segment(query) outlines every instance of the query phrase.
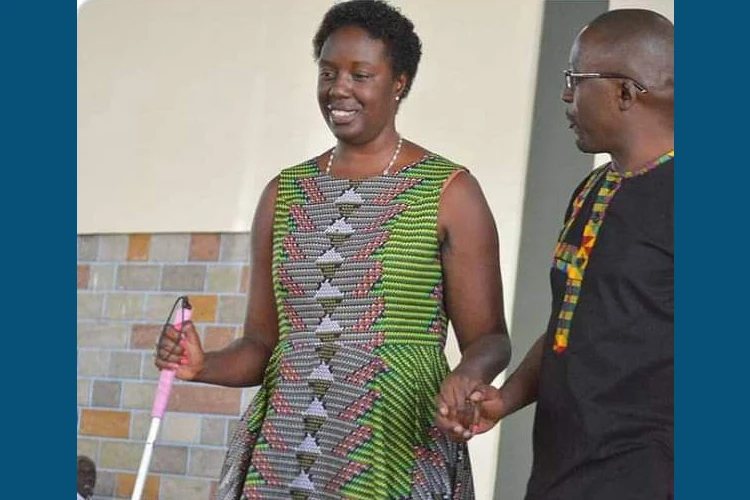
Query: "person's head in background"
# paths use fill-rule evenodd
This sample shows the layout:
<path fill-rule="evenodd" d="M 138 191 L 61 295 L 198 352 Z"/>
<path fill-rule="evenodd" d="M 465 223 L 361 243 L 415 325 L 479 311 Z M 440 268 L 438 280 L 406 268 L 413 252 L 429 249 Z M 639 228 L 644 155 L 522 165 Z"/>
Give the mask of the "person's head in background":
<path fill-rule="evenodd" d="M 93 496 L 95 484 L 96 484 L 96 466 L 92 459 L 84 455 L 78 455 L 77 460 L 77 491 L 80 496 L 87 499 Z"/>
<path fill-rule="evenodd" d="M 318 101 L 323 117 L 341 145 L 372 145 L 374 149 L 388 145 L 396 141 L 395 118 L 400 102 L 408 95 L 416 73 L 421 55 L 421 43 L 412 23 L 395 8 L 380 0 L 352 0 L 336 4 L 326 13 L 313 39 L 314 56 L 319 68 L 318 85 Z"/>
<path fill-rule="evenodd" d="M 603 13 L 580 31 L 572 45 L 562 98 L 567 105 L 566 113 L 576 138 L 577 147 L 585 153 L 610 153 L 617 164 L 626 170 L 638 167 L 637 163 L 647 161 L 673 148 L 674 134 L 674 24 L 666 18 L 653 11 L 642 9 L 620 9 Z"/>

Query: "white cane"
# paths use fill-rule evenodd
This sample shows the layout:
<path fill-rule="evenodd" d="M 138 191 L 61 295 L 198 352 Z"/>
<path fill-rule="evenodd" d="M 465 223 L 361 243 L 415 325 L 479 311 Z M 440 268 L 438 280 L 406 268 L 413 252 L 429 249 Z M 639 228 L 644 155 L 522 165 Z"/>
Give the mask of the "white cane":
<path fill-rule="evenodd" d="M 158 433 L 161 421 L 165 413 L 175 374 L 173 369 L 161 369 L 159 381 L 151 413 L 152 419 L 146 441 L 145 448 L 138 470 L 131 500 L 140 500 L 143 492 L 153 451 L 154 444 Z M 187 297 L 183 296 L 177 300 L 170 315 L 170 320 L 175 328 L 179 331 L 184 323 L 191 318 L 191 307 Z M 181 302 L 181 307 L 176 309 L 176 305 Z M 177 309 L 172 322 L 172 316 Z"/>

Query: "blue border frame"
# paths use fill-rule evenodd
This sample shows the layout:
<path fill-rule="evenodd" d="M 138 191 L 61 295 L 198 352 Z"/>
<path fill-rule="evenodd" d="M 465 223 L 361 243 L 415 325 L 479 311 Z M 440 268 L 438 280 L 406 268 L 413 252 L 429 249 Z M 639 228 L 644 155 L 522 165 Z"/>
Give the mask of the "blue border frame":
<path fill-rule="evenodd" d="M 747 166 L 738 155 L 747 143 L 748 98 L 745 94 L 747 80 L 743 78 L 747 65 L 747 20 L 736 8 L 742 4 L 724 3 L 680 2 L 676 19 L 676 72 L 681 75 L 676 110 L 676 135 L 679 145 L 675 192 L 676 285 L 675 310 L 675 499 L 744 498 L 748 496 L 747 451 L 750 447 L 750 417 L 742 410 L 749 394 L 750 374 L 747 369 L 750 347 L 747 315 L 749 307 L 747 247 L 742 243 L 750 225 L 747 220 L 750 179 Z"/>
<path fill-rule="evenodd" d="M 0 247 L 4 256 L 3 387 L 5 444 L 11 471 L 3 485 L 2 498 L 49 497 L 72 498 L 75 480 L 76 392 L 75 294 L 73 290 L 73 261 L 77 254 L 73 242 L 76 223 L 75 182 L 76 160 L 76 29 L 71 2 L 6 2 L 0 17 L 0 42 L 3 47 L 2 98 L 2 137 L 3 197 L 3 243 Z"/>

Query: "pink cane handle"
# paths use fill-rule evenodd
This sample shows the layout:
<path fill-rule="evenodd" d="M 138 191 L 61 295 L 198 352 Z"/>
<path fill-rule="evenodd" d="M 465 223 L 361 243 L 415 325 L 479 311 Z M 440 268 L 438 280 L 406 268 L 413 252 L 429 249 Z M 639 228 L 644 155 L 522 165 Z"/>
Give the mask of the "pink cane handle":
<path fill-rule="evenodd" d="M 162 419 L 165 413 L 168 401 L 175 375 L 175 370 L 169 369 L 162 369 L 160 373 L 159 381 L 156 392 L 155 398 L 152 409 L 151 416 Z M 172 326 L 179 329 L 183 322 L 189 320 L 191 316 L 191 309 L 178 309 L 175 314 L 175 319 Z"/>

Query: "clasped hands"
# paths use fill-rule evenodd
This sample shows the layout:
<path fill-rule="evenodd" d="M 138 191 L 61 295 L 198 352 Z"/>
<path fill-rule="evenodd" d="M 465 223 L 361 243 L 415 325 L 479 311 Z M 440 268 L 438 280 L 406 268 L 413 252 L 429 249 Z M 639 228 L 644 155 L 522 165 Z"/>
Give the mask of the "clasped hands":
<path fill-rule="evenodd" d="M 483 433 L 491 429 L 501 417 L 502 402 L 500 391 L 492 386 L 484 383 L 474 377 L 454 371 L 447 376 L 441 386 L 440 391 L 436 397 L 436 413 L 435 420 L 436 426 L 450 438 L 455 441 L 467 441 L 475 435 Z"/>

